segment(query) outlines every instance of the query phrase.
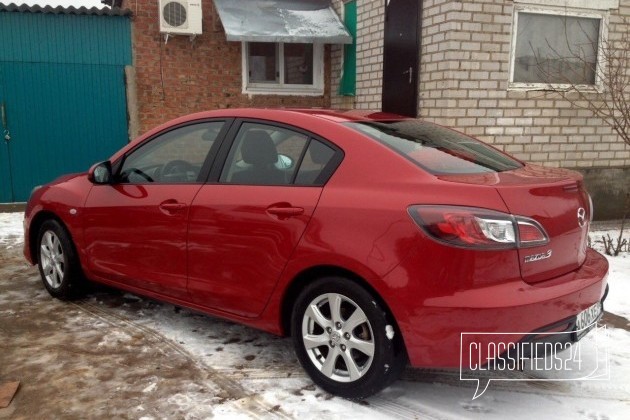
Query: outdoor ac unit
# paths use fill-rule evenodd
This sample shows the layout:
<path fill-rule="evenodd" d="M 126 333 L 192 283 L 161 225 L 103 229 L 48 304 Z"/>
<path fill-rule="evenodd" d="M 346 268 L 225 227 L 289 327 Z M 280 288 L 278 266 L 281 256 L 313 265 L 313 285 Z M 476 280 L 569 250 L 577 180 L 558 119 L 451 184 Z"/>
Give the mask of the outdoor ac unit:
<path fill-rule="evenodd" d="M 202 13 L 201 0 L 159 0 L 160 32 L 168 34 L 197 35 L 202 33 Z"/>

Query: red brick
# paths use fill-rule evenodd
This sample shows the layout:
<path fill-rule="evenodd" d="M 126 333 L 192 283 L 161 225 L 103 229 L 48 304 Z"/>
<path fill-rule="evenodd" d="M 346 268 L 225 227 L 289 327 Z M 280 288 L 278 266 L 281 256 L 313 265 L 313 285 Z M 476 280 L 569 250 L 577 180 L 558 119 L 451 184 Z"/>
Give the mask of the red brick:
<path fill-rule="evenodd" d="M 237 42 L 228 42 L 218 19 L 212 0 L 202 0 L 203 20 L 203 34 L 196 37 L 192 44 L 187 36 L 170 37 L 166 45 L 159 31 L 158 7 L 155 0 L 125 0 L 122 5 L 132 11 L 133 41 L 133 57 L 136 70 L 136 82 L 138 105 L 139 131 L 144 132 L 170 119 L 183 115 L 204 110 L 241 107 L 271 107 L 275 106 L 290 107 L 330 107 L 330 46 L 325 47 L 324 86 L 324 95 L 316 97 L 265 95 L 242 95 L 241 77 L 241 44 Z"/>

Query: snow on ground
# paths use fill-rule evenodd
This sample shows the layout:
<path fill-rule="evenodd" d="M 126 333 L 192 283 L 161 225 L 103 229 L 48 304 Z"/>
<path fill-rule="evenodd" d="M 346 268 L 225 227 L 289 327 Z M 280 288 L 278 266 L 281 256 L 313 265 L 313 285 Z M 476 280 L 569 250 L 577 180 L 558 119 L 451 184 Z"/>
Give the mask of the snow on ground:
<path fill-rule="evenodd" d="M 608 326 L 604 335 L 591 333 L 580 342 L 586 358 L 593 357 L 602 344 L 608 344 L 611 377 L 600 380 L 566 381 L 492 381 L 486 394 L 473 401 L 474 384 L 460 381 L 458 372 L 435 370 L 408 369 L 400 380 L 378 395 L 361 402 L 350 402 L 330 395 L 316 388 L 301 369 L 294 355 L 290 338 L 281 338 L 239 325 L 125 293 L 96 292 L 81 303 L 88 313 L 108 313 L 143 331 L 151 331 L 170 340 L 175 348 L 190 355 L 198 365 L 212 371 L 220 378 L 218 385 L 226 386 L 235 383 L 252 394 L 257 394 L 266 406 L 276 408 L 270 415 L 280 414 L 294 418 L 306 419 L 360 417 L 367 419 L 397 418 L 478 419 L 528 419 L 533 417 L 563 419 L 625 419 L 630 411 L 630 334 L 628 327 L 630 306 L 630 252 L 625 252 L 616 258 L 608 257 L 610 264 L 609 284 L 611 289 L 605 304 L 606 311 L 613 314 L 615 327 Z M 23 213 L 0 214 L 0 250 L 20 246 Z M 187 418 L 204 418 L 208 396 L 183 391 L 170 397 L 188 412 Z M 249 419 L 252 413 L 240 408 L 241 400 L 229 400 L 212 406 L 214 417 L 233 417 L 236 412 Z M 523 380 L 554 378 L 554 374 L 542 375 L 538 372 L 526 371 L 510 378 Z M 592 231 L 591 236 L 593 247 L 601 251 L 603 247 L 599 240 L 603 233 L 618 234 L 616 229 Z M 141 392 L 147 394 L 161 388 L 159 381 L 141 385 Z M 122 338 L 113 334 L 103 338 L 103 346 Z M 102 322 L 98 317 L 92 322 Z"/>
<path fill-rule="evenodd" d="M 23 242 L 23 227 L 22 222 L 24 217 L 23 213 L 0 213 L 0 249 L 4 248 L 8 248 L 19 245 Z"/>
<path fill-rule="evenodd" d="M 617 257 L 607 257 L 610 264 L 608 281 L 611 289 L 605 303 L 605 309 L 609 312 L 630 319 L 630 244 L 626 249 L 620 253 Z M 604 229 L 600 230 L 592 229 L 590 235 L 593 248 L 603 254 L 604 252 L 604 246 L 601 238 L 610 236 L 616 244 L 619 233 L 619 229 Z M 626 225 L 625 231 L 623 236 L 630 242 L 630 223 Z"/>

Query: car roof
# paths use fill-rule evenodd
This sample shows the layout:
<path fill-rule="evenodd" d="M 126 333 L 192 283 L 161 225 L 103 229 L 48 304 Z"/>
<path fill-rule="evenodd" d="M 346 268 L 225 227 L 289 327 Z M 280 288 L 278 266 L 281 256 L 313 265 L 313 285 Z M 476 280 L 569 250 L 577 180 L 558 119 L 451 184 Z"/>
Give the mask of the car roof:
<path fill-rule="evenodd" d="M 403 120 L 409 118 L 399 115 L 371 110 L 342 110 L 319 108 L 232 108 L 230 109 L 224 109 L 200 112 L 182 117 L 182 119 L 192 120 L 205 118 L 220 117 L 269 118 L 299 114 L 325 119 L 329 121 L 338 122 L 367 121 L 384 121 Z"/>
<path fill-rule="evenodd" d="M 305 109 L 297 108 L 293 109 L 289 108 L 287 111 L 297 112 L 339 122 L 362 121 L 382 121 L 403 120 L 409 118 L 400 115 L 378 111 L 370 110 L 345 110 L 325 109 L 313 108 Z"/>

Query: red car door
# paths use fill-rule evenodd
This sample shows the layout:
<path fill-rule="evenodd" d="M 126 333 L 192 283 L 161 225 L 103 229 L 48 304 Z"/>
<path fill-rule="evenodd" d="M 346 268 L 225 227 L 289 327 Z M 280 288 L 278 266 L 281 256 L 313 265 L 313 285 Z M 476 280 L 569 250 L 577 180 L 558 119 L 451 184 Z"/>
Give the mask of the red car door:
<path fill-rule="evenodd" d="M 114 184 L 94 186 L 90 192 L 85 205 L 85 225 L 84 234 L 87 246 L 88 265 L 91 273 L 103 279 L 174 297 L 187 299 L 186 237 L 190 206 L 207 174 L 202 169 L 209 167 L 209 160 L 214 152 L 213 147 L 224 125 L 224 121 L 211 121 L 184 126 L 158 136 L 144 143 L 125 157 Z"/>
<path fill-rule="evenodd" d="M 188 243 L 189 279 L 188 288 L 192 300 L 199 305 L 229 312 L 242 316 L 252 317 L 261 313 L 278 279 L 307 226 L 315 209 L 327 176 L 335 165 L 335 158 L 340 152 L 305 134 L 280 127 L 263 124 L 245 122 L 239 128 L 218 181 L 202 186 L 191 207 Z"/>
<path fill-rule="evenodd" d="M 322 188 L 269 186 L 264 187 L 207 185 L 200 190 L 191 210 L 189 240 L 189 291 L 194 302 L 207 307 L 224 310 L 243 316 L 255 316 L 261 312 L 274 286 L 293 250 L 297 244 L 312 215 Z"/>
<path fill-rule="evenodd" d="M 105 279 L 124 283 L 133 286 L 171 296 L 186 297 L 186 228 L 190 203 L 201 185 L 179 185 L 175 187 L 168 185 L 121 185 L 111 186 L 95 186 L 91 191 L 85 206 L 85 235 L 89 267 L 93 274 Z"/>

